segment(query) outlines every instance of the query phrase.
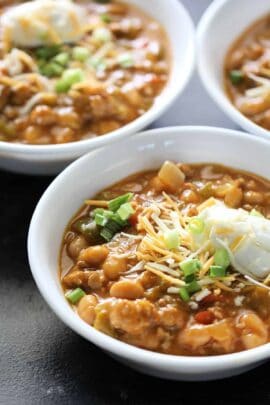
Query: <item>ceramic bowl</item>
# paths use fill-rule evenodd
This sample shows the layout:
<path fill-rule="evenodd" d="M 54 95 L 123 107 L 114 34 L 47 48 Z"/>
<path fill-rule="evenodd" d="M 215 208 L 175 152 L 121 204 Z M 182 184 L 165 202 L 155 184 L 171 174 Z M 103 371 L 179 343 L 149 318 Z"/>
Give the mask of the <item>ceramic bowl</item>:
<path fill-rule="evenodd" d="M 81 320 L 68 304 L 63 293 L 59 277 L 58 262 L 61 243 L 64 231 L 71 218 L 85 199 L 95 195 L 99 191 L 127 176 L 143 170 L 158 168 L 166 159 L 191 163 L 214 162 L 255 173 L 270 179 L 270 167 L 269 162 L 270 144 L 264 140 L 240 132 L 208 127 L 175 127 L 149 131 L 89 153 L 72 164 L 57 177 L 45 192 L 38 205 L 33 216 L 29 232 L 28 245 L 29 261 L 35 281 L 41 293 L 51 308 L 62 321 L 80 335 L 123 363 L 142 372 L 167 379 L 182 380 L 207 380 L 227 377 L 241 373 L 256 366 L 270 357 L 270 343 L 251 350 L 226 355 L 203 357 L 174 356 L 144 350 L 119 341 L 96 330 Z"/>
<path fill-rule="evenodd" d="M 261 137 L 269 139 L 269 131 L 259 126 L 243 115 L 230 101 L 225 91 L 224 82 L 224 63 L 225 57 L 230 47 L 241 34 L 254 22 L 270 13 L 270 5 L 268 0 L 261 0 L 257 1 L 251 0 L 214 0 L 205 12 L 200 21 L 197 31 L 197 66 L 202 82 L 209 94 L 222 110 L 228 116 L 238 125 L 248 132 Z"/>
<path fill-rule="evenodd" d="M 191 18 L 179 0 L 169 0 L 170 6 L 168 7 L 167 1 L 161 0 L 126 0 L 126 2 L 137 5 L 144 11 L 160 22 L 165 29 L 168 35 L 172 53 L 172 63 L 170 79 L 162 92 L 150 110 L 134 121 L 127 125 L 106 135 L 87 140 L 57 145 L 46 145 L 42 146 L 17 144 L 4 142 L 0 142 L 0 168 L 31 174 L 53 174 L 59 172 L 69 163 L 90 150 L 118 141 L 123 138 L 133 135 L 138 131 L 147 126 L 161 115 L 182 92 L 190 77 L 193 71 L 194 65 L 195 41 L 194 27 Z"/>

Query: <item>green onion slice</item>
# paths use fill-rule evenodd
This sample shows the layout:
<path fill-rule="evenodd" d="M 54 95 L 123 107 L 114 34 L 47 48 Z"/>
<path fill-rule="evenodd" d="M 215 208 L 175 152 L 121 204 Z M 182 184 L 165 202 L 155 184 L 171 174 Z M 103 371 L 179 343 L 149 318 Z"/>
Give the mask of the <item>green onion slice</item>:
<path fill-rule="evenodd" d="M 120 196 L 110 201 L 109 202 L 108 206 L 111 211 L 116 212 L 120 207 L 122 205 L 130 201 L 133 197 L 133 193 L 127 193 L 125 194 Z"/>
<path fill-rule="evenodd" d="M 202 267 L 200 261 L 197 259 L 189 259 L 180 263 L 180 268 L 183 272 L 185 277 L 189 276 L 198 272 L 201 268 Z"/>
<path fill-rule="evenodd" d="M 129 203 L 125 203 L 120 206 L 120 207 L 117 211 L 117 213 L 122 220 L 124 221 L 128 220 L 131 215 L 134 214 L 134 211 L 131 204 Z"/>
<path fill-rule="evenodd" d="M 39 58 L 45 59 L 47 60 L 54 57 L 55 56 L 61 52 L 61 45 L 53 45 L 49 46 L 46 46 L 38 48 L 35 52 L 36 56 Z"/>
<path fill-rule="evenodd" d="M 65 93 L 69 91 L 71 87 L 71 85 L 66 81 L 62 79 L 61 79 L 57 81 L 55 85 L 55 91 L 58 93 Z"/>
<path fill-rule="evenodd" d="M 105 216 L 99 213 L 97 213 L 96 215 L 95 213 L 95 218 L 94 218 L 97 225 L 101 226 L 105 226 L 107 222 L 108 218 Z"/>
<path fill-rule="evenodd" d="M 226 273 L 226 269 L 225 268 L 221 266 L 213 265 L 214 266 L 210 266 L 210 277 L 216 278 L 217 277 L 225 277 Z"/>
<path fill-rule="evenodd" d="M 81 47 L 77 46 L 79 47 L 74 47 L 72 53 L 72 58 L 80 62 L 84 62 L 89 58 L 90 54 L 89 50 L 88 49 L 84 47 Z"/>
<path fill-rule="evenodd" d="M 226 270 L 227 268 L 230 264 L 230 257 L 226 249 L 225 248 L 221 248 L 217 250 L 216 251 L 214 255 L 214 264 L 223 268 Z"/>
<path fill-rule="evenodd" d="M 184 281 L 187 283 L 190 283 L 194 281 L 195 279 L 196 281 L 196 273 L 191 274 L 187 275 L 184 277 Z"/>
<path fill-rule="evenodd" d="M 41 65 L 40 64 L 39 70 L 41 74 L 45 76 L 50 78 L 53 77 L 58 77 L 62 75 L 64 68 L 57 63 L 53 62 L 52 62 Z"/>
<path fill-rule="evenodd" d="M 244 77 L 244 73 L 240 70 L 232 70 L 229 72 L 229 76 L 232 83 L 234 85 L 240 84 L 243 81 Z"/>
<path fill-rule="evenodd" d="M 169 230 L 165 232 L 164 233 L 164 242 L 167 248 L 170 249 L 176 249 L 180 244 L 180 236 L 177 230 L 175 229 L 171 230 Z"/>
<path fill-rule="evenodd" d="M 67 69 L 62 76 L 63 80 L 65 80 L 71 85 L 83 81 L 85 76 L 82 70 L 78 68 L 75 68 L 71 69 Z"/>
<path fill-rule="evenodd" d="M 56 83 L 55 88 L 56 92 L 61 93 L 69 91 L 72 86 L 73 85 L 80 82 L 84 80 L 85 76 L 82 70 L 78 68 L 73 68 L 75 69 L 67 69 L 64 73 L 61 79 Z"/>
<path fill-rule="evenodd" d="M 97 225 L 104 226 L 105 226 L 109 218 L 112 218 L 114 215 L 115 214 L 111 211 L 100 208 L 96 208 L 98 209 L 95 209 L 93 213 L 94 213 L 94 219 Z"/>
<path fill-rule="evenodd" d="M 198 217 L 195 217 L 191 219 L 188 226 L 189 231 L 194 234 L 201 234 L 204 230 L 205 225 L 203 220 L 202 219 Z"/>
<path fill-rule="evenodd" d="M 186 288 L 188 292 L 188 293 L 192 294 L 197 292 L 201 290 L 201 286 L 199 284 L 196 280 L 193 280 L 192 282 L 188 284 Z"/>
<path fill-rule="evenodd" d="M 111 241 L 114 236 L 114 233 L 109 229 L 105 227 L 101 230 L 100 235 L 100 236 L 106 240 L 107 242 Z"/>
<path fill-rule="evenodd" d="M 106 225 L 103 228 L 100 233 L 100 234 L 108 243 L 114 236 L 114 235 L 121 231 L 124 226 L 126 226 L 127 223 L 120 218 L 117 214 L 113 214 L 113 215 L 111 218 L 107 219 Z"/>
<path fill-rule="evenodd" d="M 53 61 L 64 67 L 66 67 L 68 65 L 70 58 L 68 53 L 66 52 L 62 52 L 60 53 L 53 58 Z"/>
<path fill-rule="evenodd" d="M 77 288 L 65 294 L 65 296 L 72 304 L 76 304 L 85 294 L 85 293 L 81 288 Z"/>
<path fill-rule="evenodd" d="M 185 302 L 188 302 L 190 300 L 190 296 L 188 291 L 186 287 L 181 287 L 179 290 L 179 294 L 181 299 Z"/>
<path fill-rule="evenodd" d="M 101 14 L 100 17 L 101 21 L 103 21 L 105 23 L 109 23 L 111 22 L 111 18 L 108 14 L 104 13 L 106 14 Z"/>

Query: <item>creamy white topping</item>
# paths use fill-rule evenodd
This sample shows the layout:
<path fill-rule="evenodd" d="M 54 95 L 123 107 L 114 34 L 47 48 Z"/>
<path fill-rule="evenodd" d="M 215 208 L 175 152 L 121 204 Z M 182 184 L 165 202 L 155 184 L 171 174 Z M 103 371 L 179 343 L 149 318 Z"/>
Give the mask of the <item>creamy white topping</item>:
<path fill-rule="evenodd" d="M 3 36 L 5 40 L 16 46 L 27 47 L 32 47 L 60 43 L 70 43 L 75 42 L 81 38 L 84 34 L 85 26 L 85 19 L 83 9 L 69 0 L 33 0 L 10 8 L 1 16 L 0 21 L 3 31 Z"/>
<path fill-rule="evenodd" d="M 227 207 L 222 203 L 217 200 L 214 205 L 204 209 L 199 215 L 205 224 L 205 230 L 202 236 L 198 238 L 197 243 L 201 243 L 205 240 L 210 240 L 214 248 L 224 247 L 230 255 L 232 265 L 241 273 L 249 275 L 258 279 L 262 279 L 270 274 L 270 220 L 263 217 L 250 215 L 250 213 L 242 209 L 232 209 Z"/>

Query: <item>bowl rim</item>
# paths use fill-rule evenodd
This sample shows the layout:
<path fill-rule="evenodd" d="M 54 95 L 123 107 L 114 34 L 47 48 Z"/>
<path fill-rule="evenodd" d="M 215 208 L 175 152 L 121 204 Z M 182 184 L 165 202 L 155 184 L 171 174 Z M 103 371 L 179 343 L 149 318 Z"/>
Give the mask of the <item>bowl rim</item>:
<path fill-rule="evenodd" d="M 159 117 L 171 106 L 178 96 L 182 93 L 189 82 L 195 70 L 195 25 L 186 7 L 178 0 L 170 0 L 170 6 L 175 8 L 175 11 L 184 18 L 189 26 L 188 48 L 185 73 L 184 77 L 179 86 L 173 86 L 169 96 L 165 93 L 170 79 L 157 97 L 151 108 L 142 115 L 129 123 L 115 130 L 101 136 L 93 138 L 60 144 L 38 145 L 15 143 L 0 141 L 0 153 L 32 155 L 45 155 L 50 154 L 54 155 L 82 153 L 84 150 L 88 151 L 117 141 L 136 132 L 141 129 L 148 126 Z M 160 21 L 161 25 L 165 28 L 166 32 L 169 24 L 164 21 Z M 172 66 L 171 75 L 174 68 L 174 59 L 172 55 Z M 143 4 L 139 7 L 144 11 Z M 171 43 L 171 38 L 167 32 L 170 43 Z"/>
<path fill-rule="evenodd" d="M 223 87 L 223 83 L 217 88 L 212 85 L 212 77 L 208 69 L 208 63 L 205 54 L 204 49 L 207 48 L 208 38 L 208 33 L 213 22 L 227 4 L 231 5 L 232 9 L 236 7 L 236 2 L 232 0 L 214 0 L 205 11 L 198 24 L 196 32 L 197 56 L 196 70 L 198 71 L 201 81 L 208 93 L 216 104 L 218 105 L 225 114 L 244 129 L 249 132 L 259 136 L 265 139 L 269 139 L 269 131 L 258 125 L 248 118 L 237 109 L 229 99 Z M 250 24 L 247 24 L 246 28 L 248 28 Z M 254 23 L 256 20 L 255 16 Z M 243 30 L 241 30 L 240 35 Z M 217 34 L 216 38 L 218 38 Z"/>
<path fill-rule="evenodd" d="M 51 278 L 50 274 L 43 273 L 36 253 L 39 242 L 37 237 L 40 233 L 40 229 L 38 225 L 39 219 L 43 214 L 43 208 L 51 197 L 59 185 L 65 182 L 71 172 L 75 169 L 84 164 L 85 161 L 90 160 L 93 154 L 102 154 L 111 148 L 109 144 L 108 146 L 92 151 L 78 159 L 70 165 L 54 179 L 42 196 L 38 203 L 31 220 L 27 243 L 29 263 L 33 277 L 41 294 L 54 313 L 70 328 L 84 338 L 102 349 L 132 362 L 139 362 L 149 366 L 163 368 L 170 367 L 170 370 L 179 371 L 181 367 L 184 367 L 185 373 L 189 375 L 203 371 L 209 373 L 213 371 L 230 369 L 235 367 L 239 368 L 252 363 L 257 363 L 270 357 L 270 342 L 255 348 L 235 353 L 211 356 L 181 356 L 160 353 L 136 347 L 123 342 L 96 330 L 81 320 L 71 307 L 64 305 L 64 294 L 62 294 L 63 301 L 63 305 L 56 305 L 51 297 L 51 291 L 48 287 L 48 282 Z M 169 130 L 172 137 L 182 132 L 188 133 L 195 132 L 199 136 L 206 131 L 217 135 L 226 133 L 227 138 L 241 138 L 253 143 L 260 143 L 270 149 L 270 144 L 265 140 L 240 131 L 223 128 L 204 126 L 174 126 L 176 127 L 159 128 L 142 132 L 138 134 L 138 141 L 143 138 L 147 138 L 159 134 L 165 136 Z M 134 138 L 126 139 L 121 143 L 126 143 Z"/>

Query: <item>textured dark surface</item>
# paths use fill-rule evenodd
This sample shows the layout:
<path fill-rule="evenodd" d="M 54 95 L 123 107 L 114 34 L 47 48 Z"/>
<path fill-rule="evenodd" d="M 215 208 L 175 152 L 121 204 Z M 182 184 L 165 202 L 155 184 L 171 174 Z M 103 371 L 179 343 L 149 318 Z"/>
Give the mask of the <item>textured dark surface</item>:
<path fill-rule="evenodd" d="M 72 332 L 61 323 L 48 308 L 36 288 L 29 269 L 26 251 L 26 236 L 32 212 L 39 198 L 52 179 L 43 177 L 27 177 L 0 172 L 1 195 L 0 202 L 0 252 L 1 256 L 0 307 L 0 405 L 43 404 L 108 404 L 112 405 L 171 404 L 208 404 L 221 405 L 226 404 L 239 405 L 253 402 L 258 405 L 270 404 L 269 382 L 270 364 L 262 366 L 242 376 L 220 382 L 204 383 L 184 383 L 163 381 L 141 375 L 115 362 L 101 351 Z M 182 97 L 154 126 L 161 126 L 181 124 L 200 124 L 215 125 L 233 128 L 234 124 L 230 121 L 216 108 L 202 88 L 196 75 Z M 210 1 L 206 0 L 185 0 L 184 2 L 196 22 Z"/>

